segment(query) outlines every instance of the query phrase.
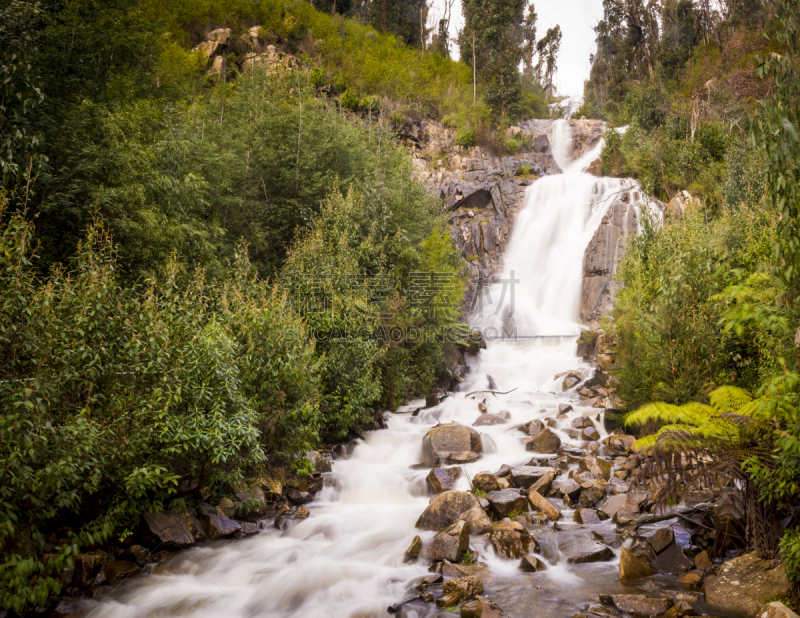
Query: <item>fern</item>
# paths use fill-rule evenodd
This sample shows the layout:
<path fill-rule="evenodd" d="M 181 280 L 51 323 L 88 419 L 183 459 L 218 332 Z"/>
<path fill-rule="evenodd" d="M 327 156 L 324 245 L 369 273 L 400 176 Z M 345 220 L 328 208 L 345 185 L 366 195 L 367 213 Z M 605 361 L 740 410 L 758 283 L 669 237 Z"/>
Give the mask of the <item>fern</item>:
<path fill-rule="evenodd" d="M 667 425 L 683 425 L 700 426 L 712 418 L 713 410 L 708 406 L 695 402 L 691 402 L 680 407 L 662 402 L 655 402 L 641 407 L 637 410 L 626 415 L 624 422 L 626 426 L 644 425 L 650 422 L 661 423 Z"/>
<path fill-rule="evenodd" d="M 731 413 L 736 412 L 751 402 L 752 398 L 748 392 L 741 388 L 733 386 L 723 386 L 712 391 L 709 395 L 710 402 L 715 412 L 720 413 L 726 412 Z"/>

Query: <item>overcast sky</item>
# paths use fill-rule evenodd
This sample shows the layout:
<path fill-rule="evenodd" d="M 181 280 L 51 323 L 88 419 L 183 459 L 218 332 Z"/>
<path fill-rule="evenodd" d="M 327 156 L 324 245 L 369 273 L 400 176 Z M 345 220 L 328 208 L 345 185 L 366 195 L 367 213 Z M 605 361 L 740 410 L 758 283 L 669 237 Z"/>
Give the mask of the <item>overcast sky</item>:
<path fill-rule="evenodd" d="M 590 69 L 589 55 L 595 51 L 595 35 L 593 28 L 602 17 L 602 0 L 533 0 L 538 17 L 537 26 L 537 37 L 542 38 L 548 29 L 558 24 L 561 28 L 563 36 L 557 67 L 556 84 L 559 94 L 568 95 L 582 95 L 584 80 L 588 78 Z M 454 40 L 457 36 L 457 31 L 463 27 L 463 17 L 459 0 L 455 0 L 452 22 L 450 26 L 450 37 Z M 444 10 L 444 0 L 433 0 L 430 16 L 430 26 L 435 27 Z M 454 42 L 451 46 L 451 56 L 458 59 L 458 46 Z"/>

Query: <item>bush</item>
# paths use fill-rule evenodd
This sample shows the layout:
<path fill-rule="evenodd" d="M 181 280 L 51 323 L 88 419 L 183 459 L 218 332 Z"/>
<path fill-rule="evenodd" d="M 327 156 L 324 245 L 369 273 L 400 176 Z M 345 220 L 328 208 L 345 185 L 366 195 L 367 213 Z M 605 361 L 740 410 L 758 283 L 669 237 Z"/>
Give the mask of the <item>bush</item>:
<path fill-rule="evenodd" d="M 340 105 L 346 109 L 353 111 L 358 109 L 360 100 L 357 94 L 349 89 L 340 95 L 339 99 Z"/>
<path fill-rule="evenodd" d="M 327 77 L 327 73 L 324 68 L 318 67 L 314 67 L 309 74 L 309 79 L 311 84 L 316 88 L 320 88 L 324 86 L 328 81 Z"/>
<path fill-rule="evenodd" d="M 456 144 L 465 147 L 470 147 L 475 145 L 475 134 L 474 130 L 468 127 L 465 127 L 460 129 L 456 132 L 455 139 Z"/>

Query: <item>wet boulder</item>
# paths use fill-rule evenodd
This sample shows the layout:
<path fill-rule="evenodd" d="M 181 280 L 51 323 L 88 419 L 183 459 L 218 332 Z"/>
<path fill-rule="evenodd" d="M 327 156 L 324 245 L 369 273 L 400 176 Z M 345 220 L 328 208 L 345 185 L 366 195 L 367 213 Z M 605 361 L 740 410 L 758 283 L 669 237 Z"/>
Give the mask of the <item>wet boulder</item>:
<path fill-rule="evenodd" d="M 622 612 L 638 618 L 652 618 L 660 615 L 664 613 L 674 605 L 674 601 L 670 598 L 656 596 L 644 594 L 618 594 L 616 595 L 601 595 L 600 600 L 605 604 L 615 608 Z"/>
<path fill-rule="evenodd" d="M 580 494 L 579 499 L 579 504 L 585 508 L 592 508 L 601 500 L 606 497 L 606 488 L 593 484 L 592 485 L 583 489 Z"/>
<path fill-rule="evenodd" d="M 573 539 L 564 545 L 562 549 L 568 556 L 568 563 L 573 564 L 580 564 L 596 562 L 604 562 L 612 560 L 614 556 L 613 551 L 608 547 L 590 538 L 581 536 Z"/>
<path fill-rule="evenodd" d="M 318 451 L 310 451 L 307 456 L 311 463 L 313 468 L 316 473 L 322 473 L 331 472 L 332 468 L 331 460 L 322 453 Z"/>
<path fill-rule="evenodd" d="M 209 538 L 212 539 L 225 538 L 231 536 L 236 532 L 241 529 L 241 524 L 227 517 L 219 507 L 214 507 L 203 503 L 198 509 L 198 518 Z"/>
<path fill-rule="evenodd" d="M 482 426 L 491 426 L 503 424 L 508 424 L 508 418 L 500 414 L 484 413 L 479 416 L 473 424 L 473 426 L 477 427 Z"/>
<path fill-rule="evenodd" d="M 415 536 L 410 545 L 406 551 L 404 555 L 404 560 L 408 562 L 416 560 L 419 556 L 422 548 L 422 541 L 419 535 Z"/>
<path fill-rule="evenodd" d="M 706 579 L 703 590 L 708 604 L 724 612 L 752 614 L 758 611 L 762 600 L 773 597 L 782 598 L 788 593 L 789 587 L 785 565 L 781 563 L 773 568 L 773 560 L 760 560 L 756 552 L 739 556 L 723 564 L 716 573 Z"/>
<path fill-rule="evenodd" d="M 242 516 L 257 515 L 264 515 L 267 509 L 266 502 L 266 497 L 264 492 L 258 485 L 250 488 L 243 488 L 235 493 L 236 498 L 241 504 L 239 508 L 239 514 Z M 236 513 L 226 513 L 229 517 Z"/>
<path fill-rule="evenodd" d="M 631 450 L 636 440 L 635 436 L 623 435 L 611 435 L 604 439 L 603 443 L 610 449 L 617 452 L 626 453 Z"/>
<path fill-rule="evenodd" d="M 476 506 L 481 507 L 476 495 L 468 492 L 450 490 L 436 495 L 416 522 L 416 528 L 431 530 L 442 530 L 456 522 L 459 516 Z"/>
<path fill-rule="evenodd" d="M 599 524 L 601 520 L 596 510 L 585 508 L 579 508 L 574 511 L 573 519 L 577 523 L 587 525 Z"/>
<path fill-rule="evenodd" d="M 470 533 L 476 535 L 480 535 L 490 531 L 493 524 L 481 506 L 475 506 L 458 516 L 459 521 L 463 520 L 469 524 L 470 528 Z"/>
<path fill-rule="evenodd" d="M 106 583 L 111 584 L 118 582 L 138 574 L 141 572 L 141 568 L 134 562 L 122 560 L 117 560 L 106 563 L 103 568 Z"/>
<path fill-rule="evenodd" d="M 425 479 L 429 488 L 434 494 L 453 489 L 457 480 L 461 473 L 460 467 L 443 468 L 434 468 Z"/>
<path fill-rule="evenodd" d="M 694 568 L 691 560 L 684 554 L 682 549 L 677 544 L 673 543 L 666 548 L 662 550 L 652 562 L 651 565 L 660 572 L 675 575 L 679 575 Z"/>
<path fill-rule="evenodd" d="M 424 437 L 422 447 L 423 461 L 432 467 L 438 464 L 457 464 L 474 462 L 479 458 L 482 450 L 481 436 L 472 428 L 456 423 L 445 424 L 432 428 Z"/>
<path fill-rule="evenodd" d="M 631 553 L 628 549 L 624 547 L 620 549 L 620 558 L 619 577 L 620 581 L 624 583 L 652 575 L 656 574 L 656 570 L 652 568 L 649 564 L 637 556 Z"/>
<path fill-rule="evenodd" d="M 553 481 L 548 495 L 558 496 L 568 498 L 572 501 L 577 500 L 583 488 L 581 486 L 578 482 L 573 479 L 561 479 Z"/>
<path fill-rule="evenodd" d="M 591 456 L 583 459 L 580 463 L 580 468 L 588 472 L 593 478 L 608 481 L 611 476 L 611 472 L 613 465 L 612 461 L 607 460 Z"/>
<path fill-rule="evenodd" d="M 529 553 L 535 553 L 539 551 L 539 547 L 536 541 L 528 532 L 524 526 L 515 521 L 508 520 L 504 520 L 493 525 L 489 539 L 497 555 L 503 558 L 510 559 L 518 559 Z"/>
<path fill-rule="evenodd" d="M 533 489 L 543 495 L 550 491 L 551 487 L 557 473 L 552 469 L 547 470 L 541 477 L 532 484 L 529 489 Z"/>
<path fill-rule="evenodd" d="M 497 476 L 494 475 L 487 472 L 479 472 L 472 480 L 472 487 L 476 490 L 487 494 L 500 489 Z"/>
<path fill-rule="evenodd" d="M 518 427 L 518 429 L 527 435 L 532 437 L 536 435 L 543 430 L 547 426 L 540 420 L 536 419 L 529 422 Z"/>
<path fill-rule="evenodd" d="M 501 518 L 509 516 L 515 512 L 518 514 L 527 512 L 527 498 L 517 489 L 504 489 L 487 494 L 487 498 L 493 511 Z"/>
<path fill-rule="evenodd" d="M 152 545 L 160 543 L 164 549 L 185 548 L 196 542 L 205 540 L 207 536 L 201 524 L 196 517 L 185 511 L 172 511 L 146 512 L 143 516 L 144 523 L 143 536 L 146 543 Z"/>
<path fill-rule="evenodd" d="M 575 429 L 584 429 L 590 427 L 594 427 L 594 423 L 592 421 L 589 417 L 582 416 L 574 419 L 571 422 L 571 427 Z"/>
<path fill-rule="evenodd" d="M 464 521 L 458 521 L 436 534 L 431 544 L 422 548 L 421 556 L 427 559 L 437 561 L 448 560 L 452 562 L 456 562 L 460 561 L 463 555 L 469 548 L 469 540 L 470 528 L 468 523 Z"/>
<path fill-rule="evenodd" d="M 483 592 L 483 583 L 478 577 L 472 576 L 465 577 L 448 580 L 444 583 L 442 596 L 437 601 L 437 606 L 443 608 L 457 605 Z"/>
<path fill-rule="evenodd" d="M 582 440 L 592 442 L 600 440 L 600 435 L 598 431 L 595 427 L 589 427 L 582 430 L 580 436 Z"/>
<path fill-rule="evenodd" d="M 759 618 L 798 618 L 797 614 L 793 612 L 782 603 L 778 601 L 774 601 L 765 605 L 765 606 L 760 609 L 759 614 Z"/>
<path fill-rule="evenodd" d="M 554 432 L 547 428 L 544 428 L 535 435 L 524 440 L 526 450 L 544 454 L 552 454 L 557 453 L 562 441 Z"/>
<path fill-rule="evenodd" d="M 528 493 L 528 498 L 534 508 L 542 512 L 550 520 L 555 521 L 561 518 L 562 514 L 560 510 L 546 499 L 540 494 L 534 490 L 530 490 Z"/>
<path fill-rule="evenodd" d="M 511 482 L 517 487 L 527 489 L 546 474 L 553 471 L 550 469 L 545 467 L 523 466 L 519 466 L 512 469 L 509 476 Z"/>
<path fill-rule="evenodd" d="M 541 560 L 535 556 L 531 555 L 526 555 L 521 559 L 519 567 L 521 571 L 528 572 L 536 572 L 544 570 L 547 568 L 545 563 Z"/>

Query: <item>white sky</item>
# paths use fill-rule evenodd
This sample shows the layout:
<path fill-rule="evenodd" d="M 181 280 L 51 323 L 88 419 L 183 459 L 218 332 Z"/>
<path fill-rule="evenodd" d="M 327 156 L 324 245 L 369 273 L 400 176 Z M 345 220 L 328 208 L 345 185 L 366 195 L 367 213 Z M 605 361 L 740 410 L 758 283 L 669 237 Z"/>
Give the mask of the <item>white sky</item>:
<path fill-rule="evenodd" d="M 548 29 L 559 23 L 562 31 L 562 43 L 557 65 L 558 69 L 555 80 L 558 93 L 564 95 L 582 95 L 584 80 L 588 79 L 590 68 L 589 55 L 595 51 L 595 35 L 593 28 L 602 17 L 602 0 L 532 0 L 538 17 L 537 24 L 537 38 L 542 38 Z M 453 8 L 453 17 L 450 25 L 451 57 L 458 58 L 458 45 L 454 41 L 457 36 L 457 31 L 463 27 L 463 17 L 459 0 L 455 0 Z M 433 0 L 429 16 L 429 26 L 436 28 L 444 9 L 444 0 Z"/>

